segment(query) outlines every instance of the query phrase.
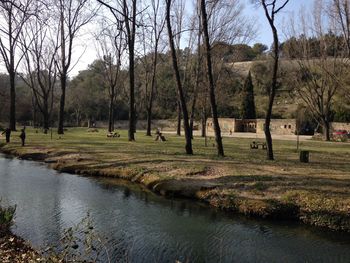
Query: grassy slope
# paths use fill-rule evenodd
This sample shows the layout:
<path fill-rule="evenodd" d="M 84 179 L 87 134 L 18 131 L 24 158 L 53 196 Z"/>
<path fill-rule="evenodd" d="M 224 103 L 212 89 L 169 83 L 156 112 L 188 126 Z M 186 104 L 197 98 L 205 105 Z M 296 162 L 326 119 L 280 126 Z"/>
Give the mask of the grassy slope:
<path fill-rule="evenodd" d="M 107 138 L 104 130 L 97 133 L 88 133 L 86 129 L 69 129 L 61 139 L 55 133 L 51 141 L 50 136 L 35 132 L 29 129 L 27 133 L 27 146 L 22 148 L 19 142 L 18 134 L 14 133 L 12 144 L 2 147 L 3 151 L 16 154 L 25 158 L 44 159 L 56 169 L 63 171 L 102 176 L 120 177 L 139 182 L 164 195 L 178 195 L 198 198 L 218 207 L 251 215 L 266 217 L 295 217 L 307 223 L 350 231 L 350 143 L 318 142 L 314 141 L 302 142 L 301 148 L 310 151 L 311 162 L 307 164 L 300 163 L 295 149 L 297 144 L 292 141 L 274 141 L 276 161 L 272 162 L 265 160 L 265 150 L 252 150 L 248 147 L 252 139 L 244 139 L 224 138 L 226 157 L 222 159 L 216 158 L 216 151 L 213 146 L 214 140 L 209 140 L 209 147 L 204 147 L 204 139 L 197 138 L 193 141 L 195 156 L 184 155 L 184 138 L 167 135 L 168 142 L 155 142 L 154 138 L 146 137 L 143 132 L 137 132 L 137 142 L 127 142 L 127 132 L 121 131 L 121 138 Z"/>

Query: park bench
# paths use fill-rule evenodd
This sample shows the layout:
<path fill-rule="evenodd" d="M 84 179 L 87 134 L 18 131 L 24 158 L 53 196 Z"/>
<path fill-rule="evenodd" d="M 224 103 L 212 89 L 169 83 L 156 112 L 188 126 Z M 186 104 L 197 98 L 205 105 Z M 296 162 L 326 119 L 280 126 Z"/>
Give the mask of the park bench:
<path fill-rule="evenodd" d="M 107 135 L 108 138 L 119 138 L 120 136 L 121 135 L 117 132 L 109 132 Z"/>
<path fill-rule="evenodd" d="M 250 148 L 253 149 L 259 149 L 259 147 L 260 145 L 262 149 L 267 149 L 267 146 L 265 142 L 257 142 L 253 141 L 250 145 Z"/>

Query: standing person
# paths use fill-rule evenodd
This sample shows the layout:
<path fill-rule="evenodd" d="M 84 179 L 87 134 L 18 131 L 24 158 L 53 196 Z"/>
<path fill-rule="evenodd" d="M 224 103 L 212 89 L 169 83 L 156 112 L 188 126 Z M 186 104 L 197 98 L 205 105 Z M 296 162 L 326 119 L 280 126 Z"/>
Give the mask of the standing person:
<path fill-rule="evenodd" d="M 6 139 L 6 143 L 9 143 L 10 142 L 11 130 L 10 128 L 6 128 L 4 132 L 1 134 L 5 134 Z"/>
<path fill-rule="evenodd" d="M 22 146 L 25 146 L 25 141 L 26 137 L 25 130 L 25 126 L 21 131 L 21 133 L 19 137 L 20 137 L 22 144 Z"/>

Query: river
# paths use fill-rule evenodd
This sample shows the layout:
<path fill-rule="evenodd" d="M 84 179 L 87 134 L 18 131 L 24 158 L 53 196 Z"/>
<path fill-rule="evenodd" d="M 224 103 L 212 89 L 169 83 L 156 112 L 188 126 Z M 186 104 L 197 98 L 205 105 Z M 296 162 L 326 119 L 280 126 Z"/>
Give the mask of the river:
<path fill-rule="evenodd" d="M 278 222 L 251 219 L 214 210 L 201 203 L 187 200 L 170 200 L 156 195 L 136 185 L 119 180 L 90 178 L 57 172 L 40 163 L 10 158 L 0 154 L 0 196 L 5 204 L 17 204 L 16 221 L 13 231 L 31 243 L 35 248 L 42 248 L 49 244 L 58 244 L 64 230 L 79 223 L 89 212 L 91 219 L 95 222 L 96 230 L 100 235 L 108 238 L 107 248 L 114 262 L 118 261 L 121 253 L 127 254 L 127 262 L 174 262 L 178 260 L 182 262 L 350 262 L 350 234 L 333 232 L 286 221 Z"/>

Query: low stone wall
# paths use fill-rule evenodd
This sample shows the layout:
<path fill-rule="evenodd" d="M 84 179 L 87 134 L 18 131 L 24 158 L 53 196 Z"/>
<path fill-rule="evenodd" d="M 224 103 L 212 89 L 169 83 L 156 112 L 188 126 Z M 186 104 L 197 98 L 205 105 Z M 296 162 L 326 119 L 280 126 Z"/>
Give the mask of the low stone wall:
<path fill-rule="evenodd" d="M 272 119 L 271 121 L 270 128 L 271 134 L 288 135 L 295 134 L 296 130 L 296 120 L 294 119 Z M 257 128 L 256 133 L 264 133 L 264 131 L 265 119 L 257 119 Z"/>
<path fill-rule="evenodd" d="M 248 132 L 260 134 L 264 133 L 264 129 L 265 119 L 254 119 L 246 120 L 230 118 L 219 118 L 219 122 L 221 130 L 223 134 L 230 134 L 233 132 Z M 296 128 L 296 119 L 272 119 L 271 122 L 271 130 L 270 128 L 272 134 L 287 135 L 295 134 Z M 207 132 L 214 132 L 212 120 L 211 118 L 207 120 Z"/>
<path fill-rule="evenodd" d="M 222 133 L 231 133 L 235 131 L 236 124 L 236 120 L 233 118 L 219 118 L 219 123 L 221 130 Z M 214 132 L 214 128 L 212 118 L 208 118 L 207 123 L 207 132 L 212 133 L 210 132 Z"/>

